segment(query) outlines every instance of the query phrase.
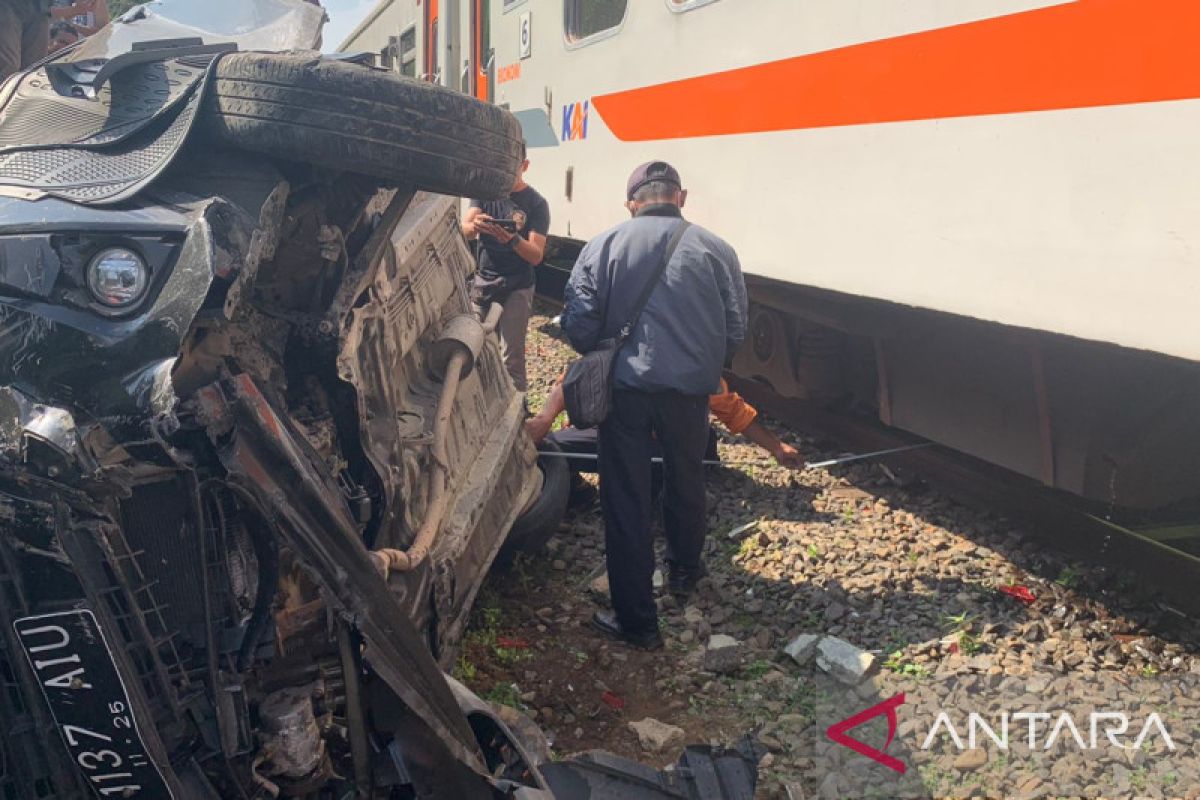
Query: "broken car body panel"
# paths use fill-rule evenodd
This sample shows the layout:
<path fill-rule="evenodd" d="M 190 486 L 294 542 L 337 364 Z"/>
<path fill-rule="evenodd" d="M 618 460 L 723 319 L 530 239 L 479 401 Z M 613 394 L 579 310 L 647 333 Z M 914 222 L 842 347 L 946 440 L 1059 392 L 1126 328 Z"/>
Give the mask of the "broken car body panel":
<path fill-rule="evenodd" d="M 473 262 L 459 231 L 457 201 L 314 164 L 260 158 L 190 136 L 127 196 L 94 206 L 24 192 L 0 197 L 0 661 L 2 737 L 0 795 L 19 799 L 92 797 L 95 786 L 142 798 L 379 797 L 487 798 L 551 792 L 538 755 L 481 702 L 445 678 L 476 594 L 512 523 L 542 489 L 535 450 L 523 432 L 524 406 L 505 371 L 498 342 L 473 315 L 466 284 Z M 317 8 L 299 0 L 238 1 L 227 17 L 181 0 L 167 0 L 136 10 L 50 68 L 89 99 L 121 92 L 125 70 L 149 73 L 171 61 L 171 47 L 312 46 Z M 76 757 L 82 730 L 99 743 L 123 737 L 107 763 Z M 190 29 L 202 43 L 137 45 L 138 40 L 184 36 Z M 152 133 L 155 122 L 130 116 L 123 137 L 139 124 Z M 64 673 L 41 674 L 47 660 L 63 664 Z M 202 28 L 218 17 L 227 25 L 215 32 Z"/>

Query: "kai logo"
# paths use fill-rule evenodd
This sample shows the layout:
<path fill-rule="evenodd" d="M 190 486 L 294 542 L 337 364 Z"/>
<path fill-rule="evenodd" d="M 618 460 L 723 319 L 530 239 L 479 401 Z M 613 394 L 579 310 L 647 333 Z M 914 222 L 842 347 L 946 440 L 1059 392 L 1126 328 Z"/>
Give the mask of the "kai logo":
<path fill-rule="evenodd" d="M 583 140 L 587 138 L 590 101 L 568 104 L 563 107 L 562 132 L 562 141 L 574 141 Z"/>

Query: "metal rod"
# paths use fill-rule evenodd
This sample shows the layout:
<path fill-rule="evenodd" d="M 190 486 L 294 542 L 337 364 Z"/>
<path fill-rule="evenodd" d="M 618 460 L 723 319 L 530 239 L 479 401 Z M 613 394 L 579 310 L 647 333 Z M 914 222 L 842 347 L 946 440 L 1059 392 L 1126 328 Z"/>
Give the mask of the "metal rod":
<path fill-rule="evenodd" d="M 876 451 L 818 462 L 806 462 L 805 468 L 817 468 L 836 465 L 883 456 L 891 454 L 936 446 L 936 442 L 926 442 L 918 444 Z"/>
<path fill-rule="evenodd" d="M 934 441 L 919 444 L 854 455 L 817 462 L 805 462 L 803 469 L 820 468 L 873 458 L 891 454 L 935 446 Z M 545 457 L 592 461 L 598 460 L 598 454 L 582 453 L 568 453 L 556 451 L 539 451 L 539 455 Z M 726 461 L 705 459 L 702 464 L 718 466 L 761 465 L 762 461 Z M 663 457 L 652 457 L 650 462 L 660 464 L 664 462 Z"/>

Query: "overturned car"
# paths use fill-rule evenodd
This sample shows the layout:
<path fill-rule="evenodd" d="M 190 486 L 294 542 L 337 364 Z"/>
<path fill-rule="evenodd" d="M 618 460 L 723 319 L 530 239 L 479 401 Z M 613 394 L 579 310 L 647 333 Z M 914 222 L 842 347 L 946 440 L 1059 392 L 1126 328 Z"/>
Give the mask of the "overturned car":
<path fill-rule="evenodd" d="M 508 113 L 446 90 L 315 53 L 323 13 L 301 0 L 203 3 L 165 0 L 133 10 L 96 36 L 0 86 L 0 757 L 0 795 L 6 798 L 529 797 L 750 797 L 754 786 L 754 752 L 689 749 L 674 770 L 661 772 L 597 753 L 550 764 L 536 734 L 518 736 L 480 700 L 444 675 L 483 577 L 502 550 L 543 542 L 565 509 L 566 485 L 525 438 L 523 400 L 505 373 L 493 329 L 501 307 L 476 315 L 465 287 L 472 265 L 450 195 L 498 196 L 511 186 L 521 149 L 520 128 Z"/>

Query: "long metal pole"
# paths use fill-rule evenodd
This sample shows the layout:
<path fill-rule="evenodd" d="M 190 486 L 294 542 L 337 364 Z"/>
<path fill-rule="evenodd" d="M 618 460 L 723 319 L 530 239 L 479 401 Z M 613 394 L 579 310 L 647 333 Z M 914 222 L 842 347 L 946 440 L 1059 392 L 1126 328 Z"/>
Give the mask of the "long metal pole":
<path fill-rule="evenodd" d="M 924 443 L 848 456 L 816 462 L 807 462 L 803 465 L 804 469 L 828 467 L 892 454 L 935 446 L 934 442 Z M 556 451 L 539 451 L 539 455 L 551 458 L 562 458 L 570 460 L 579 460 L 594 461 L 598 460 L 598 454 L 580 453 L 567 453 Z M 706 460 L 702 463 L 715 466 L 760 465 L 759 461 L 734 461 Z M 664 459 L 660 457 L 651 457 L 651 463 L 663 463 Z"/>

